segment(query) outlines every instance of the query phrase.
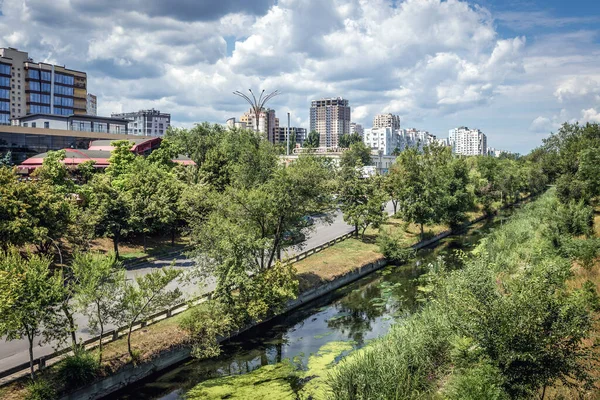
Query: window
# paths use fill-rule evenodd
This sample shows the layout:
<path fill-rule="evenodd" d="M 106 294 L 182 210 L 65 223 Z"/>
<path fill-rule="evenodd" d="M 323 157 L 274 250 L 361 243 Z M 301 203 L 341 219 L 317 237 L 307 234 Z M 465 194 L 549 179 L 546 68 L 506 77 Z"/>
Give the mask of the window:
<path fill-rule="evenodd" d="M 32 128 L 36 128 L 36 122 L 32 122 L 31 125 Z"/>
<path fill-rule="evenodd" d="M 50 93 L 51 89 L 51 84 L 47 83 L 42 83 L 41 86 L 41 91 L 44 92 Z"/>
<path fill-rule="evenodd" d="M 0 111 L 8 111 L 10 110 L 10 106 L 8 102 L 0 102 Z"/>
<path fill-rule="evenodd" d="M 40 83 L 38 82 L 29 82 L 29 86 L 30 90 L 35 91 L 40 91 Z"/>
<path fill-rule="evenodd" d="M 9 75 L 11 74 L 11 66 L 6 64 L 0 64 L 0 74 L 4 74 Z"/>
<path fill-rule="evenodd" d="M 28 127 L 28 122 L 27 124 L 26 122 L 21 125 L 24 127 Z"/>
<path fill-rule="evenodd" d="M 9 87 L 10 87 L 10 79 L 7 77 L 0 77 L 0 86 Z"/>
<path fill-rule="evenodd" d="M 69 85 L 73 85 L 74 83 L 74 78 L 75 77 L 56 73 L 54 79 L 56 83 L 66 84 Z"/>
<path fill-rule="evenodd" d="M 44 127 L 45 129 L 49 129 L 49 122 L 47 121 L 44 122 Z"/>
<path fill-rule="evenodd" d="M 85 127 L 84 122 L 80 122 L 79 125 L 79 129 L 80 131 L 84 131 Z"/>
<path fill-rule="evenodd" d="M 41 74 L 41 79 L 47 81 L 51 81 L 51 73 L 47 71 L 42 71 Z"/>

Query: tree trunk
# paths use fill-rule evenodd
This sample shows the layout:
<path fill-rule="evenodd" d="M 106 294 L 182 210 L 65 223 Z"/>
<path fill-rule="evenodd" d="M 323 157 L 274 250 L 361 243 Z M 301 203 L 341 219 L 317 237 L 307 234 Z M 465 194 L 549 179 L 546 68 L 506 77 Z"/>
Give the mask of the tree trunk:
<path fill-rule="evenodd" d="M 420 223 L 420 235 L 422 241 L 424 238 L 424 224 L 422 223 Z"/>
<path fill-rule="evenodd" d="M 119 241 L 119 237 L 116 233 L 113 237 L 113 243 L 115 255 L 116 259 L 119 260 L 119 249 L 118 245 Z"/>
<path fill-rule="evenodd" d="M 69 325 L 72 343 L 74 349 L 77 345 L 76 333 L 76 329 L 72 313 L 69 311 L 68 306 L 68 300 L 65 300 L 61 305 L 64 314 L 67 319 Z"/>
<path fill-rule="evenodd" d="M 544 400 L 545 396 L 546 389 L 547 385 L 545 384 L 544 383 L 543 392 L 542 390 L 541 400 Z"/>
<path fill-rule="evenodd" d="M 132 352 L 131 343 L 131 335 L 134 322 L 132 322 L 129 327 L 127 341 L 128 350 L 129 354 L 133 362 L 134 357 Z"/>
<path fill-rule="evenodd" d="M 397 213 L 397 201 L 392 200 L 394 215 Z"/>
<path fill-rule="evenodd" d="M 29 349 L 30 369 L 30 376 L 33 382 L 35 379 L 33 357 L 33 340 L 34 342 L 33 334 L 30 334 L 28 330 L 27 333 L 29 345 L 28 351 Z"/>
<path fill-rule="evenodd" d="M 359 228 L 357 223 L 356 222 L 354 228 L 355 230 L 355 234 L 357 238 L 359 235 Z"/>
<path fill-rule="evenodd" d="M 99 358 L 98 365 L 101 366 L 102 362 L 103 342 L 102 338 L 103 340 L 104 326 L 103 321 L 101 317 L 100 305 L 97 301 L 96 305 L 97 305 L 98 320 L 100 325 L 100 330 L 99 351 Z"/>

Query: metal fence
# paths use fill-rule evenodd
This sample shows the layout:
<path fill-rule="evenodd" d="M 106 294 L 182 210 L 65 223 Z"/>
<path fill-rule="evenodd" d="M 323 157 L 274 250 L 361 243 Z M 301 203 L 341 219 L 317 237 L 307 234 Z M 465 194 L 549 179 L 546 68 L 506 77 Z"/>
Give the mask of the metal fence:
<path fill-rule="evenodd" d="M 190 302 L 186 302 L 157 313 L 142 321 L 136 323 L 131 331 L 135 331 L 176 315 L 185 311 L 189 308 Z M 114 329 L 106 332 L 101 337 L 99 335 L 81 342 L 88 349 L 92 349 L 98 346 L 100 341 L 104 344 L 110 343 L 128 334 L 129 326 Z M 354 236 L 355 230 L 322 244 L 283 261 L 287 263 L 294 263 L 333 245 Z M 45 356 L 39 357 L 33 360 L 34 368 L 41 370 L 47 366 L 56 363 L 72 352 L 69 347 Z M 7 383 L 22 376 L 28 374 L 30 366 L 29 361 L 0 372 L 0 385 Z M 193 305 L 199 304 L 211 298 L 213 292 L 209 292 L 192 301 Z M 125 264 L 126 267 L 131 267 L 145 262 L 154 257 L 148 256 Z M 161 258 L 166 256 L 179 254 L 186 250 L 186 248 L 159 255 Z M 9 377 L 11 379 L 3 379 Z"/>

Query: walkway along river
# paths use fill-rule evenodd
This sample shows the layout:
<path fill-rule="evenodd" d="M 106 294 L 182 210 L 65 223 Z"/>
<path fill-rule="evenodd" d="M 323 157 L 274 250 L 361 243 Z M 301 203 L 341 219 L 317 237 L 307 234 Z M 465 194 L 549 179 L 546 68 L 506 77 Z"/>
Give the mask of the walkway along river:
<path fill-rule="evenodd" d="M 413 260 L 401 266 L 388 266 L 351 284 L 288 313 L 256 327 L 224 343 L 221 356 L 206 360 L 192 360 L 156 374 L 109 396 L 112 399 L 150 399 L 211 398 L 207 393 L 219 393 L 217 399 L 231 391 L 232 398 L 272 398 L 263 395 L 269 393 L 275 398 L 288 398 L 279 396 L 276 391 L 298 391 L 315 376 L 311 372 L 316 363 L 311 355 L 322 354 L 324 350 L 336 352 L 331 360 L 336 362 L 348 353 L 365 345 L 371 340 L 386 334 L 392 324 L 418 308 L 420 304 L 416 296 L 419 276 L 427 271 L 427 264 L 443 256 L 449 268 L 460 268 L 460 260 L 455 255 L 456 250 L 469 251 L 488 233 L 510 214 L 511 210 L 504 210 L 494 220 L 485 220 L 472 226 L 461 234 L 448 237 L 429 248 L 421 250 Z M 228 376 L 250 374 L 244 381 L 221 378 Z M 261 393 L 260 383 L 266 378 L 273 381 L 261 390 L 269 391 Z M 296 379 L 290 379 L 290 371 L 305 371 Z M 277 383 L 277 378 L 282 372 L 286 376 Z"/>

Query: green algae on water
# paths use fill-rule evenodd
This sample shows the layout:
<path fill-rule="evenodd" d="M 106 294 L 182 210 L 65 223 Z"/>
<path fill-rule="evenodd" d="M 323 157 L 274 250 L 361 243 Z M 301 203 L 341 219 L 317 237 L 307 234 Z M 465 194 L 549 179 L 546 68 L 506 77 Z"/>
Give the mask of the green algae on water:
<path fill-rule="evenodd" d="M 247 374 L 213 379 L 198 384 L 185 395 L 188 400 L 212 399 L 271 399 L 275 400 L 300 399 L 312 399 L 316 400 L 328 398 L 329 389 L 326 384 L 327 372 L 342 357 L 353 349 L 353 342 L 329 342 L 320 348 L 318 352 L 310 356 L 308 362 L 306 370 L 299 370 L 298 366 L 286 359 L 281 363 L 261 367 Z"/>

